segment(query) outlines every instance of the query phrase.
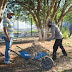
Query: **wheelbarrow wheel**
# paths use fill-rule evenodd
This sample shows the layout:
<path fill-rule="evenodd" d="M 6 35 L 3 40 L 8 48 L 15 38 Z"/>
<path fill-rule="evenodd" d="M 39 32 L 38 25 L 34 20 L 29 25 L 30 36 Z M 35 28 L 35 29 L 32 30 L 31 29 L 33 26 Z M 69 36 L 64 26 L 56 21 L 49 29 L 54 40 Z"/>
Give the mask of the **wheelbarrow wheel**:
<path fill-rule="evenodd" d="M 41 63 L 43 68 L 48 70 L 51 69 L 54 63 L 52 59 L 53 58 L 47 57 L 46 57 L 42 59 Z"/>

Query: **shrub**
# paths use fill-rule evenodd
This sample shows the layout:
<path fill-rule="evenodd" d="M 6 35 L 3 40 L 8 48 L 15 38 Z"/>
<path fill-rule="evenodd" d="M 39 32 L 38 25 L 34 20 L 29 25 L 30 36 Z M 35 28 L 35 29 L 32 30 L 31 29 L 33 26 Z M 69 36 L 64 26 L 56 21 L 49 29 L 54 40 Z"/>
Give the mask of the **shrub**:
<path fill-rule="evenodd" d="M 68 38 L 69 32 L 68 27 L 64 27 L 64 29 L 63 27 L 61 31 L 63 35 L 64 40 L 65 39 Z"/>

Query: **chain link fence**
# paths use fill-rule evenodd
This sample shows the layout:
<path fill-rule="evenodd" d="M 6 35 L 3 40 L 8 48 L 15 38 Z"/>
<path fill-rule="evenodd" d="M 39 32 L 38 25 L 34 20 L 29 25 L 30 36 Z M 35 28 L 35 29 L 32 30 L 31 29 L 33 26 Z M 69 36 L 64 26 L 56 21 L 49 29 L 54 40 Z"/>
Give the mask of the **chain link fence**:
<path fill-rule="evenodd" d="M 29 37 L 33 37 L 36 36 L 37 37 L 38 36 L 38 32 L 36 28 L 33 28 L 31 32 L 31 28 L 25 28 L 27 29 L 22 29 L 14 30 L 14 39 L 21 38 Z M 3 32 L 3 30 L 0 30 L 0 41 L 3 41 L 2 37 L 1 39 Z"/>

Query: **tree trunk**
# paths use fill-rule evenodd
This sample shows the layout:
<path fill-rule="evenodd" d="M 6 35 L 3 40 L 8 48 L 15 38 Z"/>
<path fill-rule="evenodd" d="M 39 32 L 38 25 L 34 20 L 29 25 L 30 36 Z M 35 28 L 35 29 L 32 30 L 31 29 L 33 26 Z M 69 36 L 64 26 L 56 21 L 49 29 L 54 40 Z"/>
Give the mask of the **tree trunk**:
<path fill-rule="evenodd" d="M 63 24 L 63 20 L 61 21 L 60 30 L 62 30 Z"/>
<path fill-rule="evenodd" d="M 39 41 L 42 41 L 43 39 L 43 30 L 39 28 L 38 29 L 39 37 Z"/>
<path fill-rule="evenodd" d="M 47 40 L 48 36 L 48 28 L 46 26 L 44 29 L 43 40 Z"/>
<path fill-rule="evenodd" d="M 0 23 L 2 20 L 3 16 L 6 5 L 8 0 L 0 0 Z"/>
<path fill-rule="evenodd" d="M 39 37 L 39 41 L 44 41 L 48 39 L 48 28 L 46 28 L 42 29 L 38 28 Z"/>
<path fill-rule="evenodd" d="M 46 24 L 46 23 L 49 19 L 53 21 L 54 19 L 56 23 L 58 26 L 61 20 L 62 20 L 65 15 L 71 11 L 72 6 L 66 11 L 65 11 L 67 7 L 69 4 L 68 5 L 67 0 L 65 0 L 65 2 L 63 6 L 62 10 L 61 12 L 60 10 L 61 14 L 58 19 L 57 15 L 58 17 L 57 13 L 58 14 L 60 8 L 61 10 L 60 5 L 60 4 L 62 0 L 38 0 L 34 1 L 36 0 L 30 1 L 32 2 L 32 6 L 30 6 L 30 2 L 29 4 L 28 0 L 22 1 L 18 0 L 14 0 L 22 6 L 22 7 L 28 11 L 29 11 L 29 12 L 32 16 L 34 20 L 38 30 L 39 36 L 39 40 L 42 40 L 40 41 L 48 39 L 47 38 L 48 33 L 47 35 L 48 31 L 47 33 L 48 30 Z M 53 9 L 53 14 L 52 12 Z M 40 20 L 43 19 L 42 21 Z M 43 24 L 43 29 L 42 27 Z"/>

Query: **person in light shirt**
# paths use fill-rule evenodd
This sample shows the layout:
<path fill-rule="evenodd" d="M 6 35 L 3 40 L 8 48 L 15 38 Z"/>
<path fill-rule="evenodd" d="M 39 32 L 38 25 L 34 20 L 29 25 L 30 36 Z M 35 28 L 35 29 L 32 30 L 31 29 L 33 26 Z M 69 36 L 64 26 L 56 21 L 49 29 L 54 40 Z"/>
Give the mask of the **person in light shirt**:
<path fill-rule="evenodd" d="M 7 17 L 3 19 L 3 28 L 4 32 L 3 37 L 5 41 L 6 46 L 5 53 L 5 58 L 4 63 L 7 64 L 11 64 L 10 60 L 13 60 L 11 59 L 9 53 L 10 55 L 10 51 L 13 41 L 13 36 L 14 38 L 13 31 L 14 33 L 13 23 L 11 22 L 11 18 L 12 18 L 14 14 L 10 9 L 7 13 Z"/>

